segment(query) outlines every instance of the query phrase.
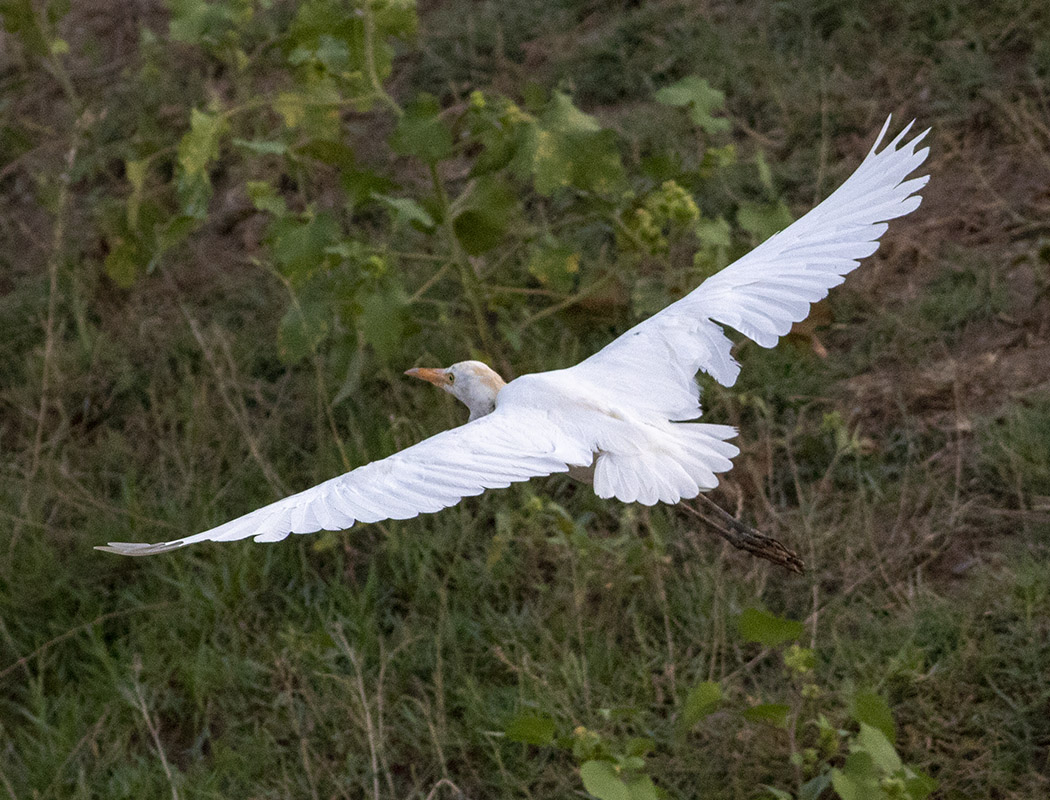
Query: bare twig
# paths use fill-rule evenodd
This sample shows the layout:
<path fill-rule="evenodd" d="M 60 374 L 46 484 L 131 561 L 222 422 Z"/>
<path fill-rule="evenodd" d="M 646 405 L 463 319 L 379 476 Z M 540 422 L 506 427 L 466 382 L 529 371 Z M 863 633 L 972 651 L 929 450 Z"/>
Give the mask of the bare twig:
<path fill-rule="evenodd" d="M 364 683 L 362 664 L 360 658 L 355 649 L 351 647 L 341 628 L 336 628 L 332 632 L 354 669 L 354 681 L 362 709 L 369 748 L 372 773 L 373 793 L 374 800 L 380 800 L 380 784 L 379 753 L 381 745 L 382 728 L 377 729 L 373 722 L 368 698 Z"/>
<path fill-rule="evenodd" d="M 132 688 L 135 702 L 133 704 L 142 715 L 152 738 L 172 793 L 172 800 L 180 800 L 180 798 L 173 773 L 167 759 L 165 751 L 159 735 L 159 727 L 154 721 L 149 711 L 142 689 L 140 679 L 142 667 L 141 658 L 136 654 L 133 667 L 134 677 Z"/>
<path fill-rule="evenodd" d="M 766 560 L 797 574 L 803 574 L 806 565 L 799 556 L 776 539 L 765 535 L 738 520 L 701 493 L 697 498 L 712 514 L 706 514 L 683 502 L 682 507 L 705 522 L 715 532 L 735 547 L 750 553 L 755 556 Z"/>

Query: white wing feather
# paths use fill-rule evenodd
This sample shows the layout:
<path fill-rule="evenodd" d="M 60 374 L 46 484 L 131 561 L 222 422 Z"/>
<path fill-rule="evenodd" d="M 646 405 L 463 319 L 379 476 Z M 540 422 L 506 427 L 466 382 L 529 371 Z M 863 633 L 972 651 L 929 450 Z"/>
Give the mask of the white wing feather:
<path fill-rule="evenodd" d="M 126 555 L 153 555 L 203 541 L 230 541 L 254 537 L 255 542 L 278 542 L 292 533 L 302 534 L 325 530 L 343 530 L 358 522 L 375 522 L 386 519 L 404 519 L 454 506 L 464 497 L 478 495 L 488 489 L 508 487 L 511 483 L 567 470 L 570 464 L 589 463 L 590 450 L 552 423 L 548 414 L 533 409 L 501 408 L 487 416 L 432 437 L 384 459 L 363 466 L 202 533 L 177 540 L 155 544 L 113 542 L 95 549 Z"/>
<path fill-rule="evenodd" d="M 875 251 L 887 221 L 914 211 L 927 177 L 904 180 L 924 162 L 929 149 L 915 150 L 925 133 L 898 148 L 910 125 L 880 152 L 876 152 L 888 128 L 888 120 L 871 151 L 854 174 L 819 206 L 675 303 L 635 327 L 590 358 L 569 369 L 520 378 L 503 388 L 495 412 L 200 534 L 160 544 L 114 543 L 97 549 L 128 555 L 150 555 L 209 540 L 279 541 L 290 534 L 345 529 L 357 522 L 403 519 L 453 506 L 464 497 L 593 462 L 594 487 L 599 496 L 650 504 L 692 497 L 717 485 L 716 473 L 727 471 L 738 449 L 726 440 L 736 434 L 730 426 L 671 423 L 700 416 L 696 373 L 702 369 L 727 387 L 735 382 L 739 369 L 721 325 L 729 325 L 765 347 L 771 347 L 862 259 Z"/>
<path fill-rule="evenodd" d="M 928 176 L 904 180 L 925 161 L 929 148 L 915 149 L 928 130 L 898 148 L 911 123 L 880 152 L 876 152 L 891 123 L 888 118 L 878 138 L 861 165 L 838 189 L 806 215 L 700 285 L 697 289 L 638 325 L 572 369 L 579 377 L 674 420 L 694 419 L 701 413 L 695 375 L 701 369 L 726 386 L 734 384 L 741 368 L 731 355 L 732 344 L 718 324 L 728 325 L 764 347 L 773 347 L 781 336 L 809 314 L 810 307 L 878 248 L 878 238 L 887 230 L 887 221 L 910 213 L 922 202 L 916 192 L 926 184 Z"/>

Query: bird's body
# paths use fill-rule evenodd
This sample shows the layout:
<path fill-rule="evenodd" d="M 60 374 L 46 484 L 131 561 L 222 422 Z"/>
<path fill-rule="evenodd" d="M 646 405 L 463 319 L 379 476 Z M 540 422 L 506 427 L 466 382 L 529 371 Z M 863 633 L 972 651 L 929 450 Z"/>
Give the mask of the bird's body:
<path fill-rule="evenodd" d="M 470 422 L 198 535 L 160 544 L 114 543 L 100 549 L 135 556 L 162 552 L 205 540 L 226 541 L 252 537 L 257 541 L 278 541 L 290 534 L 345 529 L 356 523 L 407 518 L 452 506 L 462 498 L 537 476 L 561 472 L 592 479 L 596 494 L 626 502 L 675 503 L 714 488 L 739 450 L 727 440 L 737 435 L 731 426 L 690 421 L 701 417 L 698 370 L 729 387 L 740 373 L 722 326 L 730 326 L 764 347 L 771 347 L 865 257 L 874 252 L 889 220 L 908 214 L 921 202 L 916 193 L 928 178 L 905 179 L 925 160 L 928 149 L 915 150 L 924 133 L 898 148 L 910 125 L 880 152 L 876 152 L 890 120 L 858 170 L 822 204 L 681 299 L 631 329 L 590 358 L 570 368 L 522 376 L 508 383 L 480 361 L 459 362 L 446 369 L 415 368 L 407 373 L 432 382 L 460 399 L 470 410 Z"/>

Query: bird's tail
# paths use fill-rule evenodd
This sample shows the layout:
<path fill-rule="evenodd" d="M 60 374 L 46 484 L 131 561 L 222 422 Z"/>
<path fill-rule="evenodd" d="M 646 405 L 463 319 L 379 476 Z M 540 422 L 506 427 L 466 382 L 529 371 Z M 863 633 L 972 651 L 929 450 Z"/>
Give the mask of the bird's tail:
<path fill-rule="evenodd" d="M 731 469 L 731 460 L 740 450 L 727 440 L 736 436 L 736 429 L 730 426 L 702 423 L 672 423 L 669 429 L 659 432 L 659 446 L 655 448 L 603 451 L 596 458 L 594 470 L 594 486 L 597 496 L 605 498 L 614 497 L 625 502 L 639 502 L 646 505 L 662 502 L 673 504 L 718 486 L 716 474 Z"/>

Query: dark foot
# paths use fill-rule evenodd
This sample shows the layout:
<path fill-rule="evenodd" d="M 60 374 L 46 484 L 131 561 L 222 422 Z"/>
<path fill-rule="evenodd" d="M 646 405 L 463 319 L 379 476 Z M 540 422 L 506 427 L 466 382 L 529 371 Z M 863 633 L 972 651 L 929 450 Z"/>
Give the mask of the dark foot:
<path fill-rule="evenodd" d="M 757 557 L 764 559 L 795 573 L 802 574 L 805 567 L 803 560 L 794 552 L 775 539 L 765 535 L 738 520 L 701 493 L 697 498 L 710 512 L 710 516 L 684 503 L 683 507 L 706 522 L 711 528 L 736 548 L 746 551 Z"/>

